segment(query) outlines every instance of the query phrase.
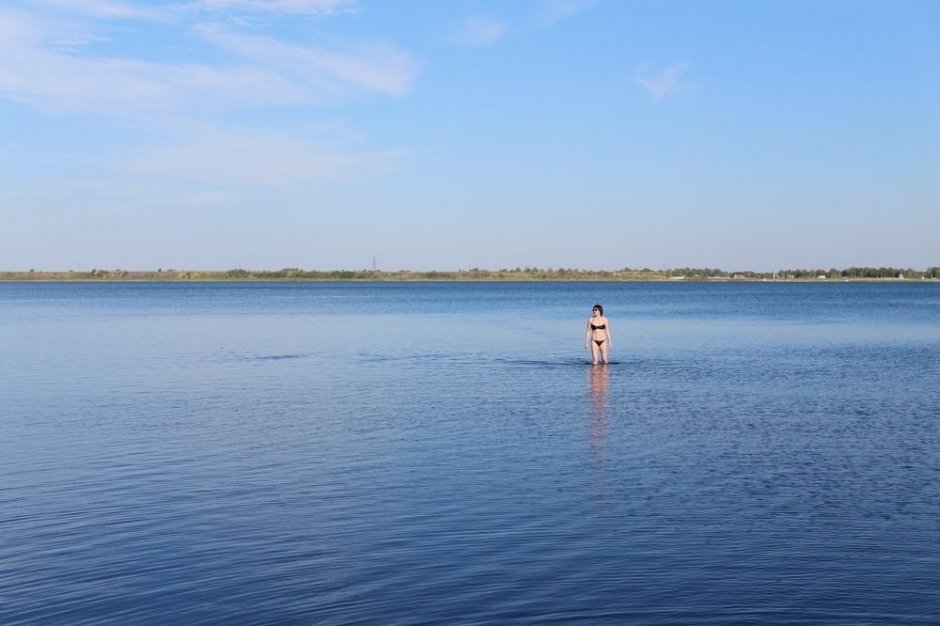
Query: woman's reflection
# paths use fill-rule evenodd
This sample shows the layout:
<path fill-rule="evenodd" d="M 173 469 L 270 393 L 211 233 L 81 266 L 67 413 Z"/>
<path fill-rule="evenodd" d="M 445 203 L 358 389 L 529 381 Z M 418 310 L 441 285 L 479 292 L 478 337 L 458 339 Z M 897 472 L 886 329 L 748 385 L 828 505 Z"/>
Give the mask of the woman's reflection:
<path fill-rule="evenodd" d="M 609 388 L 610 374 L 607 363 L 590 366 L 587 376 L 588 395 L 590 407 L 590 442 L 592 454 L 592 465 L 594 469 L 594 482 L 596 493 L 596 497 L 602 502 L 606 500 L 607 483 L 607 427 L 609 404 Z"/>

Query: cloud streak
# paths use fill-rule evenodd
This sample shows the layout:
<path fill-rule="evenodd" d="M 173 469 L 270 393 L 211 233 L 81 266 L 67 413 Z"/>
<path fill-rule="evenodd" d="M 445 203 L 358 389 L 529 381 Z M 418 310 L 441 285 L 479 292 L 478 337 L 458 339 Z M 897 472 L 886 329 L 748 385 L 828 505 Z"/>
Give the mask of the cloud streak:
<path fill-rule="evenodd" d="M 389 96 L 400 96 L 410 91 L 420 67 L 410 55 L 386 43 L 376 42 L 355 46 L 343 51 L 333 51 L 318 47 L 289 44 L 269 37 L 238 34 L 213 27 L 202 27 L 197 30 L 204 39 L 246 61 L 253 67 L 263 67 L 276 74 L 292 78 L 297 85 L 305 87 L 320 100 L 331 94 L 335 95 L 352 90 L 361 90 Z"/>
<path fill-rule="evenodd" d="M 600 0 L 542 0 L 533 11 L 518 21 L 509 21 L 492 17 L 475 16 L 466 18 L 457 29 L 453 41 L 462 46 L 483 48 L 497 44 L 511 37 L 532 35 L 549 29 L 592 9 Z"/>
<path fill-rule="evenodd" d="M 103 19 L 126 20 L 166 21 L 171 18 L 171 12 L 165 7 L 150 7 L 117 0 L 40 0 L 37 4 L 53 7 L 71 14 Z"/>
<path fill-rule="evenodd" d="M 344 50 L 293 44 L 269 37 L 240 34 L 214 27 L 198 27 L 192 31 L 203 42 L 230 56 L 215 64 L 183 60 L 171 62 L 153 61 L 103 54 L 82 54 L 71 46 L 63 46 L 62 23 L 50 23 L 32 14 L 0 10 L 0 97 L 48 112 L 96 114 L 151 124 L 158 118 L 203 118 L 221 111 L 258 106 L 322 105 L 363 94 L 399 97 L 410 91 L 420 68 L 418 62 L 405 52 L 385 42 L 369 42 L 347 45 Z M 82 40 L 93 42 L 107 41 L 90 34 L 71 42 L 80 48 Z"/>
<path fill-rule="evenodd" d="M 129 173 L 158 180 L 227 188 L 238 188 L 255 186 L 310 185 L 325 178 L 340 175 L 345 171 L 386 167 L 403 157 L 399 153 L 356 150 L 344 145 L 335 146 L 280 134 L 226 129 L 222 132 L 210 133 L 197 138 L 146 150 L 122 160 L 120 167 Z"/>
<path fill-rule="evenodd" d="M 596 5 L 598 0 L 544 0 L 536 17 L 534 26 L 538 29 L 546 29 L 572 18 L 579 14 L 588 11 Z"/>
<path fill-rule="evenodd" d="M 640 86 L 649 93 L 654 102 L 659 102 L 682 89 L 683 85 L 680 79 L 690 65 L 686 62 L 675 64 L 658 71 L 651 70 L 647 67 L 642 68 L 637 73 L 635 79 Z"/>
<path fill-rule="evenodd" d="M 498 19 L 482 17 L 472 17 L 466 19 L 458 31 L 455 39 L 462 45 L 473 47 L 483 47 L 495 44 L 504 39 L 507 34 L 507 23 Z"/>
<path fill-rule="evenodd" d="M 356 4 L 355 0 L 198 0 L 189 7 L 208 11 L 268 13 L 299 15 L 323 16 L 330 15 L 346 10 L 352 10 Z"/>

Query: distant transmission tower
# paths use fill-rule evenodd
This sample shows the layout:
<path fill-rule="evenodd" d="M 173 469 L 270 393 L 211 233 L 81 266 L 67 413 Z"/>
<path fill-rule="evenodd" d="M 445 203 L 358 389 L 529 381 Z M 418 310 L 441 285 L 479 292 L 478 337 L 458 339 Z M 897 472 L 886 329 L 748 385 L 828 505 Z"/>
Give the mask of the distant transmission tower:
<path fill-rule="evenodd" d="M 372 270 L 373 272 L 377 271 L 377 266 L 376 259 L 377 258 L 373 257 Z"/>

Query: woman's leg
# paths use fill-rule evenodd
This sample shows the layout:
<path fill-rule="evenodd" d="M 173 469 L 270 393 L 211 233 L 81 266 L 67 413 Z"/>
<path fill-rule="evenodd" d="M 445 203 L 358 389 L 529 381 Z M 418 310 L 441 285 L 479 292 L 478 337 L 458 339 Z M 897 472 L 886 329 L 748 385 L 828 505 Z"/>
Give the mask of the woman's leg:
<path fill-rule="evenodd" d="M 591 342 L 591 347 L 593 360 L 593 364 L 597 364 L 599 356 L 600 351 L 600 347 L 598 346 L 597 342 L 592 339 Z"/>
<path fill-rule="evenodd" d="M 601 354 L 602 360 L 605 365 L 608 361 L 608 341 L 605 340 L 599 347 Z"/>

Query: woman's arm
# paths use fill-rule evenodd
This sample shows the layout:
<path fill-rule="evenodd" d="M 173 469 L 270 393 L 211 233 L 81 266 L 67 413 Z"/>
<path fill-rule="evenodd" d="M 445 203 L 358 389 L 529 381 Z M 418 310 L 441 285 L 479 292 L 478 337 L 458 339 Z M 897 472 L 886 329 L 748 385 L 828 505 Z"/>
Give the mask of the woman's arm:
<path fill-rule="evenodd" d="M 606 338 L 608 345 L 608 347 L 612 346 L 612 336 L 610 330 L 610 321 L 605 319 L 605 328 Z"/>

